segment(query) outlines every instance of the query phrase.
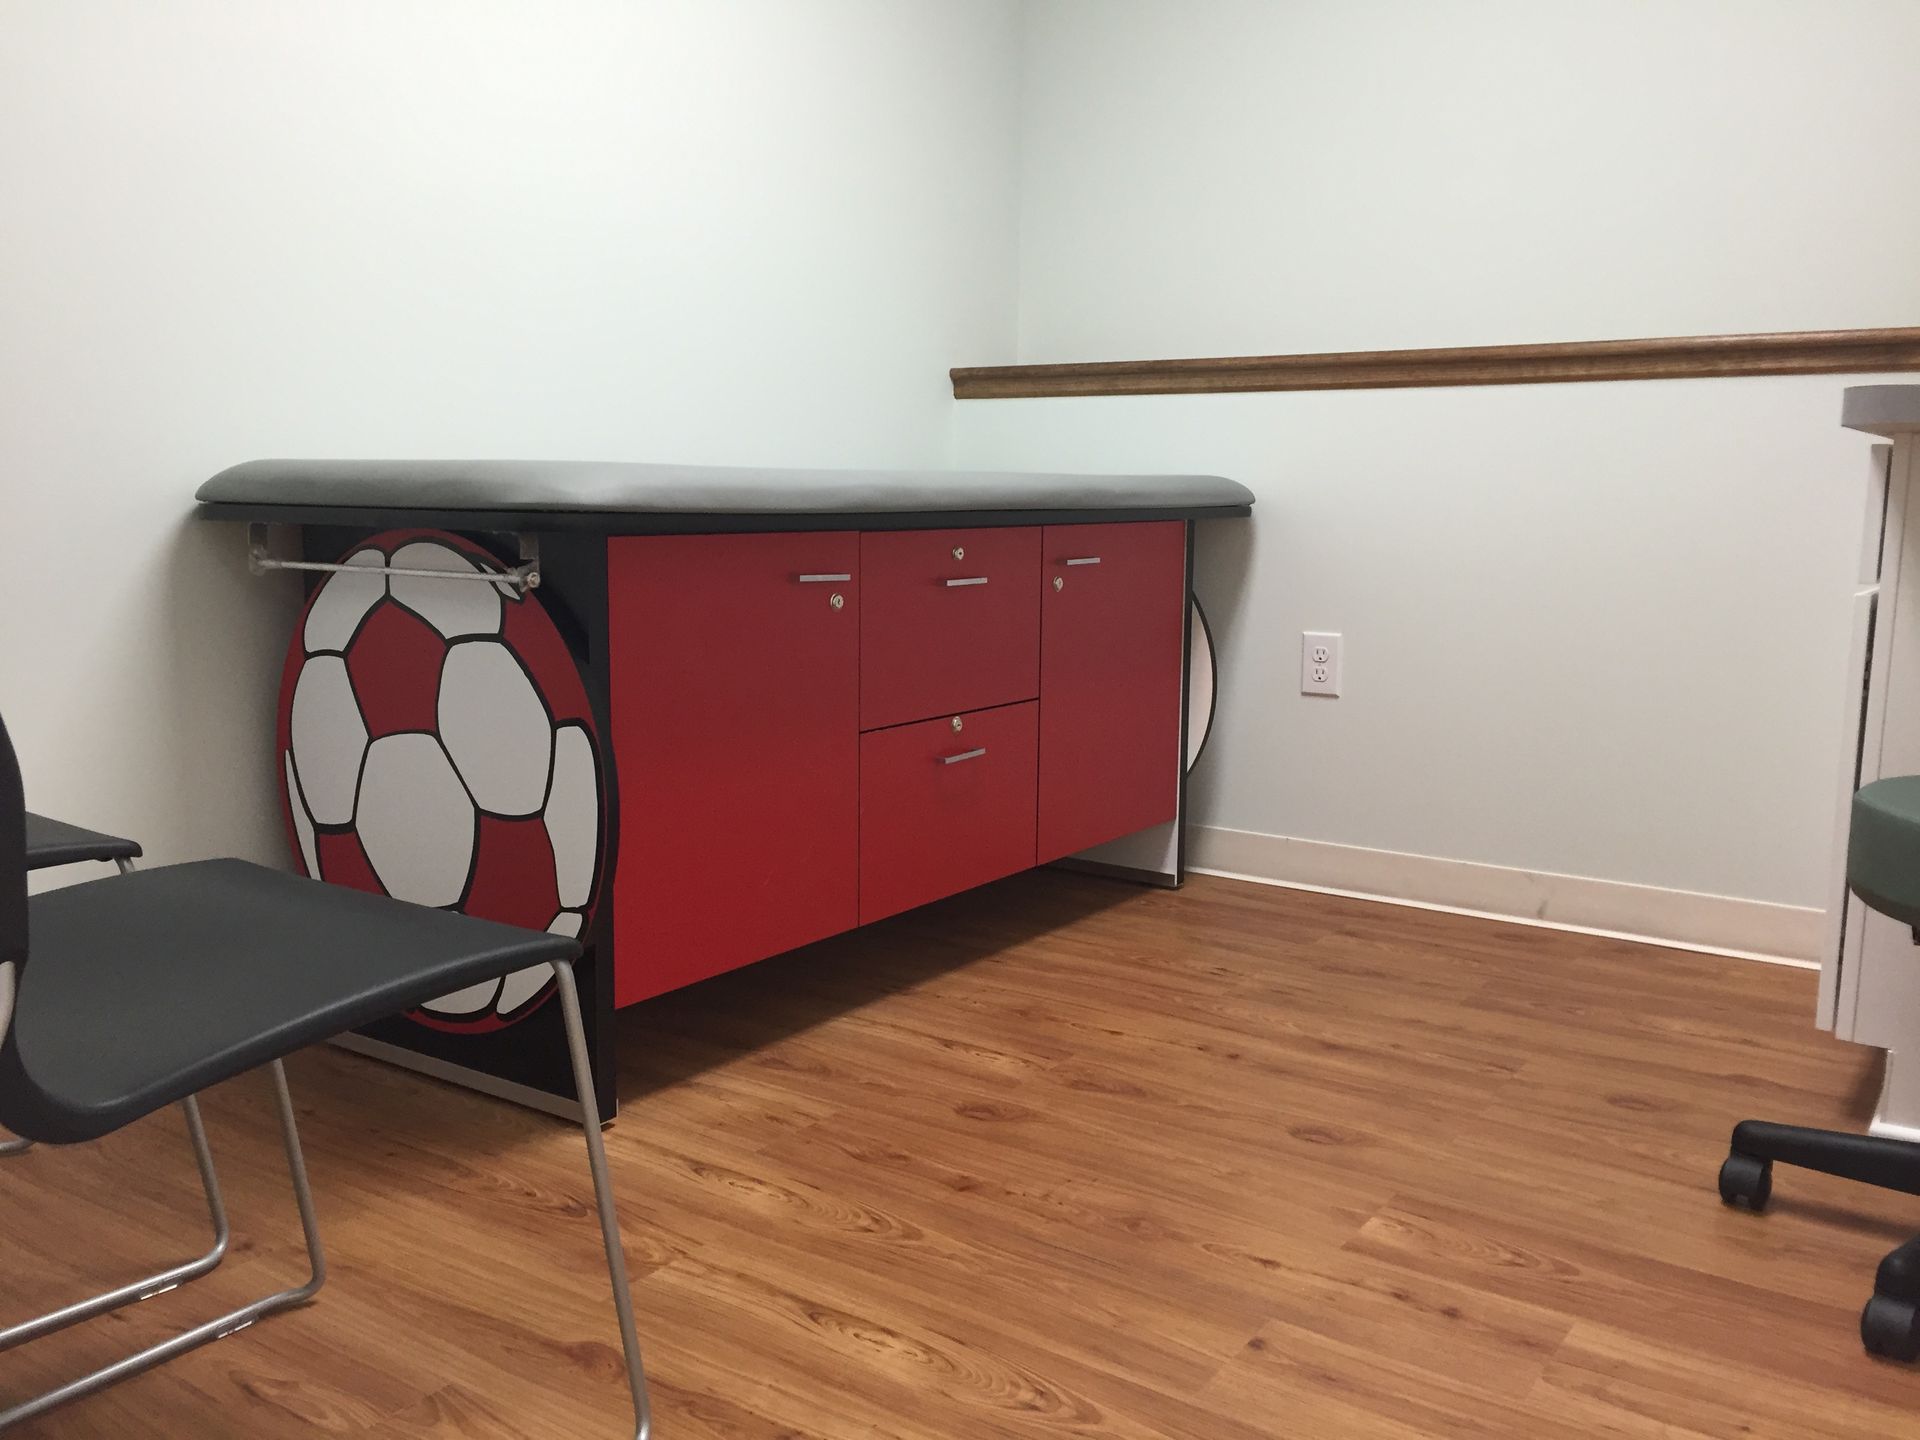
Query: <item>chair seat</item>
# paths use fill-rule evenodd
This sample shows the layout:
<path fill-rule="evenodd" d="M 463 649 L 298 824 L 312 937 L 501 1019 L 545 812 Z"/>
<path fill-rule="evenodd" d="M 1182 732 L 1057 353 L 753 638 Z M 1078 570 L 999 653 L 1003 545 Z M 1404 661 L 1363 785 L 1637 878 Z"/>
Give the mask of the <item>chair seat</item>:
<path fill-rule="evenodd" d="M 209 1086 L 303 1047 L 484 980 L 580 953 L 574 940 L 392 900 L 231 860 L 214 860 L 133 872 L 38 895 L 30 900 L 29 963 L 22 975 L 10 1037 L 36 1094 L 8 1095 L 0 1123 L 28 1138 L 62 1144 L 93 1139 Z"/>
<path fill-rule="evenodd" d="M 1908 925 L 1920 925 L 1920 776 L 1900 776 L 1876 781 L 1856 791 L 1852 806 L 1847 864 L 1849 888 L 1872 908 Z"/>
<path fill-rule="evenodd" d="M 25 816 L 25 841 L 26 867 L 29 871 L 87 861 L 112 861 L 140 858 L 142 847 L 133 840 L 88 830 L 58 820 L 28 812 Z"/>

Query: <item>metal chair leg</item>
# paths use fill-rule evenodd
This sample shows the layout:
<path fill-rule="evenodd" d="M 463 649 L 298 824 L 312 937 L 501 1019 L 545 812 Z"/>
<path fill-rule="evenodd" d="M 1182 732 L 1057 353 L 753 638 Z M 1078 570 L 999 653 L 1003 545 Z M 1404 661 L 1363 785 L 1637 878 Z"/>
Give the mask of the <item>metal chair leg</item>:
<path fill-rule="evenodd" d="M 123 1306 L 155 1297 L 208 1273 L 221 1263 L 229 1247 L 230 1228 L 197 1100 L 191 1096 L 181 1103 L 214 1230 L 214 1246 L 199 1258 L 150 1277 L 0 1331 L 0 1352 Z"/>
<path fill-rule="evenodd" d="M 312 1269 L 306 1284 L 273 1294 L 28 1401 L 0 1413 L 0 1433 L 65 1403 L 97 1392 L 206 1343 L 237 1333 L 271 1314 L 306 1303 L 319 1291 L 325 1280 L 326 1268 L 293 1107 L 283 1067 L 279 1060 L 271 1063 L 284 1146 Z"/>
<path fill-rule="evenodd" d="M 556 961 L 552 965 L 557 981 L 577 1095 L 583 1110 L 582 1118 L 606 1258 L 620 1332 L 636 1424 L 634 1440 L 649 1440 L 651 1428 L 649 1399 L 599 1117 L 599 1111 L 572 962 Z"/>
<path fill-rule="evenodd" d="M 130 1303 L 152 1298 L 208 1273 L 223 1260 L 229 1245 L 230 1229 L 196 1097 L 189 1097 L 181 1104 L 214 1231 L 213 1247 L 197 1259 L 30 1321 L 0 1330 L 0 1352 Z M 0 1157 L 20 1154 L 34 1147 L 32 1140 L 14 1139 L 0 1143 Z M 130 860 L 122 858 L 115 862 L 121 874 L 128 874 L 135 868 Z"/>

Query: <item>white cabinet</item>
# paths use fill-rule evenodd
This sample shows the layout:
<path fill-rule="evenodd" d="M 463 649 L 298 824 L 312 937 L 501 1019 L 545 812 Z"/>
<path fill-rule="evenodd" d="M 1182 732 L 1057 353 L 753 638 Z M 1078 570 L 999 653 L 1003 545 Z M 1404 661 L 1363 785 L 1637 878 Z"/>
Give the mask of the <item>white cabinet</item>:
<path fill-rule="evenodd" d="M 1893 442 L 1872 447 L 1868 517 L 1854 599 L 1843 746 L 1836 776 L 1836 827 L 1825 952 L 1818 1003 L 1818 1022 L 1838 1037 L 1888 1050 L 1886 1078 L 1872 1127 L 1875 1133 L 1920 1139 L 1920 949 L 1910 928 L 1869 909 L 1847 893 L 1845 882 L 1846 835 L 1852 791 L 1880 777 L 1920 773 L 1920 385 L 1853 387 L 1847 393 L 1843 423 Z"/>

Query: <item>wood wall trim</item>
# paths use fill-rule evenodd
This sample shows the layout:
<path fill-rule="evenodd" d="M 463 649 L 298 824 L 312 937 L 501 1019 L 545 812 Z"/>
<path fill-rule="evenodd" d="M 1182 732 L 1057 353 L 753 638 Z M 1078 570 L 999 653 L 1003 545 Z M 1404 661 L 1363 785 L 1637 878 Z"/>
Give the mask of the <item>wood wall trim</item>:
<path fill-rule="evenodd" d="M 1459 386 L 1840 373 L 1882 373 L 1920 370 L 1920 327 L 1908 327 L 1235 357 L 964 367 L 950 371 L 955 399 L 975 399 Z"/>

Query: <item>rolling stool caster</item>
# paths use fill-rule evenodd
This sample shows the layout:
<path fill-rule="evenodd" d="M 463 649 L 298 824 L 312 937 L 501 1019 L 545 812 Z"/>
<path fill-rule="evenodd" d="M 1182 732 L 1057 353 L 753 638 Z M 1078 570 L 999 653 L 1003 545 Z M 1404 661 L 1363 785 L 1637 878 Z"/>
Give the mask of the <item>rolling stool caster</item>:
<path fill-rule="evenodd" d="M 1863 1345 L 1873 1355 L 1901 1362 L 1920 1360 L 1920 1236 L 1889 1253 L 1877 1267 L 1875 1293 L 1863 1309 L 1860 1328 Z"/>
<path fill-rule="evenodd" d="M 1719 1171 L 1718 1184 L 1721 1200 L 1728 1206 L 1747 1209 L 1757 1213 L 1764 1210 L 1770 1197 L 1772 1178 L 1772 1162 L 1735 1151 L 1731 1152 Z"/>
<path fill-rule="evenodd" d="M 1860 1325 L 1862 1343 L 1869 1354 L 1900 1362 L 1911 1362 L 1920 1358 L 1920 1308 L 1912 1302 L 1876 1294 L 1863 1309 Z"/>

